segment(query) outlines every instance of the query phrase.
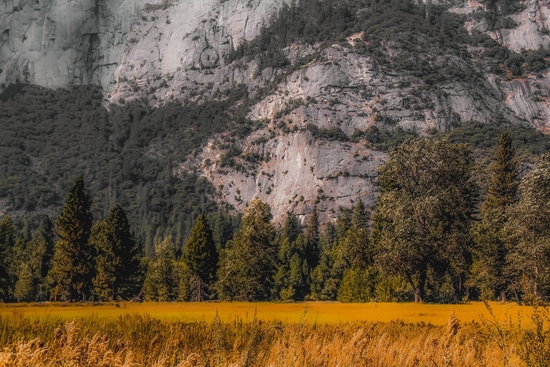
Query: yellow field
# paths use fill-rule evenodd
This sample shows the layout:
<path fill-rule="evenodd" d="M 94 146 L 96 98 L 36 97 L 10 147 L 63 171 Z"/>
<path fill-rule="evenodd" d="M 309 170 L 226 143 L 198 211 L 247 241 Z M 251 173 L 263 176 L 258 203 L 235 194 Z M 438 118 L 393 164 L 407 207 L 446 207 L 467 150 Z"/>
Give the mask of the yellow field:
<path fill-rule="evenodd" d="M 461 322 L 480 321 L 482 317 L 491 318 L 485 305 L 480 302 L 458 305 L 442 305 L 403 303 L 383 303 L 345 304 L 334 302 L 289 303 L 213 303 L 205 303 L 128 303 L 95 305 L 79 304 L 0 304 L 0 316 L 19 315 L 32 319 L 48 317 L 70 319 L 91 316 L 102 318 L 110 318 L 132 314 L 148 315 L 156 319 L 187 322 L 200 321 L 211 322 L 217 313 L 222 321 L 228 322 L 237 320 L 252 321 L 255 315 L 258 320 L 267 321 L 275 320 L 292 323 L 302 321 L 321 324 L 329 323 L 362 321 L 385 322 L 400 320 L 406 323 L 416 323 L 421 322 L 444 326 L 453 312 Z M 505 304 L 494 302 L 490 304 L 497 321 L 504 322 L 508 317 L 517 322 L 519 312 L 526 319 L 532 314 L 532 308 L 509 303 Z"/>

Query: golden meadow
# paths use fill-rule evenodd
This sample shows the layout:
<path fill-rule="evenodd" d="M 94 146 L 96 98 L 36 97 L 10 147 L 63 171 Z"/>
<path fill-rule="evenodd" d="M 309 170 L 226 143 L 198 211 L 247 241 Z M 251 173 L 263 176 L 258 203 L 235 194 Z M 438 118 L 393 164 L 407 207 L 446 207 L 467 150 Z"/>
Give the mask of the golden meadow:
<path fill-rule="evenodd" d="M 314 302 L 303 303 L 128 303 L 92 305 L 64 304 L 47 305 L 23 304 L 0 306 L 0 367 L 14 366 L 106 366 L 363 366 L 550 366 L 550 316 L 547 309 L 496 303 L 485 304 L 443 305 L 378 303 L 352 304 Z"/>

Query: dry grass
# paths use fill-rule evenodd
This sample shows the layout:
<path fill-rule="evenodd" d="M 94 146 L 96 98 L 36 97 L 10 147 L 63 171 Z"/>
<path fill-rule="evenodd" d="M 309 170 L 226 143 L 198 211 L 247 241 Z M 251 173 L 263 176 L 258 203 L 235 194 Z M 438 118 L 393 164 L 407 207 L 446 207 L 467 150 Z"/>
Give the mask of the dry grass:
<path fill-rule="evenodd" d="M 105 317 L 90 315 L 67 322 L 65 318 L 50 314 L 38 318 L 25 316 L 21 311 L 0 317 L 0 367 L 31 366 L 45 367 L 56 366 L 164 366 L 309 366 L 423 366 L 548 366 L 550 362 L 550 339 L 544 323 L 549 321 L 548 314 L 541 310 L 535 311 L 540 329 L 523 326 L 512 319 L 499 319 L 492 308 L 493 316 L 489 315 L 477 322 L 463 322 L 450 311 L 445 325 L 421 323 L 413 324 L 400 321 L 384 322 L 350 322 L 312 323 L 303 317 L 297 322 L 264 321 L 251 314 L 248 321 L 234 317 L 231 321 L 224 322 L 221 317 L 214 316 L 212 320 L 188 322 L 153 318 L 147 315 L 127 313 L 121 316 Z M 315 308 L 311 305 L 308 314 Z"/>
<path fill-rule="evenodd" d="M 450 314 L 454 312 L 457 318 L 463 322 L 479 321 L 482 316 L 490 316 L 485 306 L 482 302 L 459 305 L 446 305 L 403 303 L 379 303 L 345 304 L 334 302 L 284 303 L 241 303 L 237 302 L 203 303 L 151 303 L 100 304 L 95 306 L 71 303 L 65 304 L 0 304 L 0 316 L 10 315 L 14 312 L 28 318 L 59 317 L 69 320 L 80 317 L 96 316 L 102 318 L 123 316 L 129 314 L 141 314 L 164 320 L 193 322 L 198 321 L 211 322 L 217 314 L 224 323 L 236 320 L 251 321 L 255 314 L 258 320 L 267 321 L 277 320 L 285 322 L 294 322 L 305 321 L 315 323 L 351 322 L 360 321 L 385 322 L 401 320 L 407 323 L 431 323 L 437 325 L 445 325 Z M 517 319 L 518 312 L 529 316 L 533 308 L 518 306 L 514 303 L 503 304 L 495 302 L 491 304 L 495 317 L 503 323 L 510 315 Z"/>

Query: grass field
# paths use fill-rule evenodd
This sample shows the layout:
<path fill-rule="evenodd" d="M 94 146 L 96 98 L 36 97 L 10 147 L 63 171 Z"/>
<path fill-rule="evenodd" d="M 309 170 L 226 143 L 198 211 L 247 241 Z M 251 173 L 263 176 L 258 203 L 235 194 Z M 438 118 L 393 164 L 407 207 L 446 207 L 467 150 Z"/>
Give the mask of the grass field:
<path fill-rule="evenodd" d="M 544 307 L 536 309 L 509 304 L 490 303 L 489 308 L 482 303 L 459 305 L 378 304 L 349 304 L 315 302 L 311 303 L 128 303 L 95 305 L 77 304 L 0 304 L 0 367 L 212 367 L 216 366 L 239 367 L 356 367 L 444 367 L 457 366 L 512 367 L 550 366 L 550 315 Z"/>
<path fill-rule="evenodd" d="M 47 317 L 70 319 L 94 315 L 100 318 L 121 316 L 129 314 L 146 314 L 154 318 L 164 320 L 190 322 L 200 321 L 211 322 L 217 313 L 222 322 L 230 322 L 235 320 L 250 321 L 256 316 L 257 320 L 268 321 L 296 322 L 303 321 L 322 324 L 329 323 L 362 321 L 385 322 L 400 320 L 406 323 L 430 323 L 436 325 L 445 325 L 452 312 L 461 322 L 480 321 L 482 317 L 490 316 L 485 304 L 478 302 L 456 305 L 417 304 L 411 303 L 381 303 L 345 304 L 334 302 L 289 303 L 207 303 L 128 303 L 91 305 L 83 304 L 0 304 L 0 317 L 16 314 L 33 319 Z M 496 319 L 502 322 L 509 318 L 517 321 L 518 313 L 526 317 L 531 315 L 532 308 L 510 303 L 505 304 L 493 302 L 490 304 Z"/>

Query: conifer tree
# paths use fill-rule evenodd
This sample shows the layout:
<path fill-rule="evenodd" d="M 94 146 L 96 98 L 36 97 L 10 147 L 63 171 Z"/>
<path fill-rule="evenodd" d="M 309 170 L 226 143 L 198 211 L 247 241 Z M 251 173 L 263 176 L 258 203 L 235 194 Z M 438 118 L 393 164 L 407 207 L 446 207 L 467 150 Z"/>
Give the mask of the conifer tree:
<path fill-rule="evenodd" d="M 17 277 L 18 278 L 15 284 L 14 295 L 15 299 L 19 302 L 25 302 L 32 301 L 34 297 L 35 292 L 34 279 L 33 273 L 31 267 L 27 263 L 23 262 L 20 265 Z"/>
<path fill-rule="evenodd" d="M 42 254 L 40 268 L 40 274 L 39 272 L 40 279 L 46 279 L 49 270 L 51 266 L 51 260 L 53 256 L 54 250 L 54 225 L 48 216 L 46 216 L 40 225 L 39 230 L 39 234 L 38 239 L 40 242 L 41 252 Z"/>
<path fill-rule="evenodd" d="M 476 258 L 472 268 L 472 272 L 476 285 L 480 289 L 482 298 L 506 300 L 506 291 L 509 285 L 504 272 L 508 250 L 505 244 L 507 235 L 503 231 L 507 218 L 508 208 L 517 201 L 517 165 L 514 159 L 514 151 L 509 133 L 503 133 L 499 139 L 499 147 L 494 161 L 489 168 L 489 180 L 485 200 L 482 206 L 481 220 L 473 229 L 474 238 L 477 245 L 475 251 Z"/>
<path fill-rule="evenodd" d="M 13 241 L 14 231 L 13 223 L 12 223 L 10 215 L 5 215 L 0 222 L 0 300 L 6 300 L 10 298 L 9 273 L 8 269 L 9 267 L 9 261 L 14 243 Z"/>
<path fill-rule="evenodd" d="M 256 301 L 269 299 L 273 285 L 273 275 L 275 268 L 275 247 L 273 243 L 275 235 L 275 229 L 273 224 L 269 205 L 257 198 L 250 202 L 242 219 L 241 226 L 222 258 L 216 286 L 220 298 L 230 300 Z"/>
<path fill-rule="evenodd" d="M 93 280 L 94 290 L 100 299 L 106 301 L 110 300 L 129 299 L 133 297 L 139 288 L 140 279 L 139 248 L 136 242 L 126 215 L 124 211 L 120 206 L 116 205 L 105 220 L 94 225 L 90 241 L 95 250 L 95 276 Z"/>
<path fill-rule="evenodd" d="M 178 269 L 175 262 L 175 246 L 170 236 L 155 245 L 155 257 L 149 262 L 144 284 L 144 290 L 146 299 L 153 301 L 159 301 L 164 302 L 178 299 L 179 284 L 178 273 Z"/>
<path fill-rule="evenodd" d="M 487 195 L 483 207 L 486 210 L 490 208 L 497 209 L 500 213 L 504 214 L 509 206 L 517 201 L 517 190 L 518 186 L 517 175 L 517 164 L 514 158 L 515 152 L 512 145 L 512 139 L 508 133 L 503 133 L 499 139 L 499 146 L 495 160 L 490 169 L 490 180 L 487 189 Z"/>
<path fill-rule="evenodd" d="M 90 236 L 93 218 L 90 212 L 90 196 L 86 194 L 82 176 L 78 176 L 69 193 L 63 210 L 56 222 L 58 241 L 55 243 L 51 269 L 48 276 L 52 285 L 52 295 L 54 299 L 72 300 L 77 299 L 86 300 L 89 296 L 92 288 L 93 270 L 93 250 L 88 241 Z"/>
<path fill-rule="evenodd" d="M 202 281 L 208 284 L 213 282 L 217 268 L 218 256 L 213 238 L 211 229 L 204 214 L 200 214 L 192 229 L 190 237 L 185 246 L 183 256 L 183 260 L 193 274 L 199 276 Z"/>
<path fill-rule="evenodd" d="M 339 257 L 338 234 L 337 228 L 333 223 L 328 223 L 325 228 L 323 235 L 320 241 L 320 246 L 322 250 L 320 258 L 319 264 L 311 273 L 310 293 L 309 298 L 315 300 L 336 300 L 338 289 L 342 276 L 342 269 L 334 267 L 335 260 Z M 336 222 L 342 225 L 341 220 L 341 215 Z M 351 221 L 351 217 L 345 217 Z M 344 211 L 349 213 L 349 210 Z"/>
<path fill-rule="evenodd" d="M 319 229 L 319 221 L 317 209 L 316 204 L 313 208 L 312 213 L 307 226 L 305 234 L 307 247 L 305 251 L 306 260 L 308 265 L 308 268 L 312 270 L 318 265 L 319 261 L 319 240 L 320 236 Z"/>

